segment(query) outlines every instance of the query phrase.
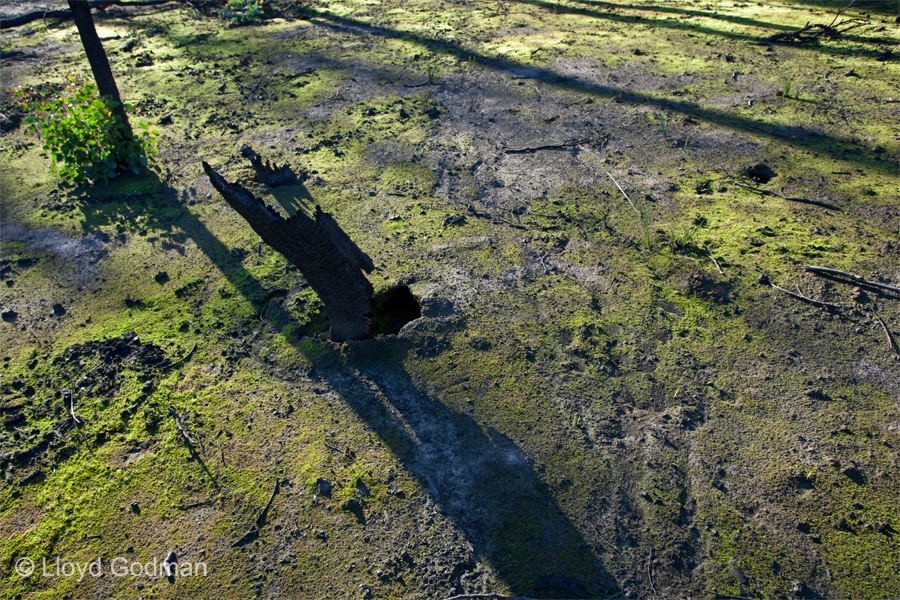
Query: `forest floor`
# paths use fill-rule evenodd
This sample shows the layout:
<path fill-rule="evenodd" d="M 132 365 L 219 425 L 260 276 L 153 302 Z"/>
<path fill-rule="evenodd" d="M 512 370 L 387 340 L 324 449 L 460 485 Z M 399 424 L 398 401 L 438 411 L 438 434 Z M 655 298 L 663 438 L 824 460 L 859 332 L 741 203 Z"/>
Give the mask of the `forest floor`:
<path fill-rule="evenodd" d="M 159 129 L 157 168 L 103 185 L 73 187 L 57 179 L 39 141 L 25 133 L 13 88 L 63 83 L 69 72 L 90 73 L 73 23 L 48 19 L 2 33 L 0 331 L 0 598 L 436 598 L 488 592 L 543 598 L 879 598 L 900 596 L 900 292 L 880 286 L 900 286 L 900 35 L 895 2 L 842 3 L 789 0 L 777 3 L 593 0 L 461 2 L 325 0 L 273 10 L 253 25 L 235 26 L 191 6 L 110 7 L 93 17 L 133 120 Z M 321 205 L 376 263 L 375 291 L 408 285 L 422 312 L 396 334 L 341 345 L 329 341 L 323 307 L 298 271 L 263 243 L 213 189 L 201 169 L 201 159 L 287 214 Z M 302 175 L 303 183 L 271 189 L 251 181 L 243 144 Z M 811 23 L 857 25 L 843 35 L 808 41 L 768 39 Z M 173 578 L 121 574 L 162 562 L 172 551 L 182 570 Z M 67 576 L 55 566 L 98 561 L 104 576 Z M 810 273 L 806 265 L 839 269 L 870 281 Z M 5 2 L 4 16 L 28 5 Z"/>

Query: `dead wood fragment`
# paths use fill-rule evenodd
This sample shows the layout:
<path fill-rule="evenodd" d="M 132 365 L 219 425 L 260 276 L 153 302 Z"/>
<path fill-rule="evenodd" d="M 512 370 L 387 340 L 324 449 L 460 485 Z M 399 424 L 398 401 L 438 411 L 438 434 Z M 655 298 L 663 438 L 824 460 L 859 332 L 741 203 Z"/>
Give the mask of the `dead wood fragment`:
<path fill-rule="evenodd" d="M 168 410 L 169 415 L 172 416 L 175 421 L 176 429 L 188 443 L 192 447 L 198 445 L 190 436 L 187 431 L 181 418 L 178 414 L 174 407 L 170 406 Z"/>
<path fill-rule="evenodd" d="M 215 501 L 211 499 L 188 504 L 184 504 L 178 505 L 175 507 L 181 510 L 188 510 L 193 508 L 211 504 Z"/>
<path fill-rule="evenodd" d="M 54 10 L 52 11 L 35 11 L 13 18 L 0 21 L 0 30 L 10 29 L 21 26 L 40 19 L 53 18 L 65 20 L 72 18 L 72 14 L 70 10 Z M 135 1 L 113 0 L 95 0 L 88 5 L 90 9 L 102 10 L 111 5 L 127 7 L 134 7 L 158 5 L 176 1 L 186 3 L 185 0 L 153 0 Z"/>
<path fill-rule="evenodd" d="M 853 18 L 848 18 L 836 24 L 838 18 L 854 4 L 855 0 L 851 0 L 847 6 L 837 12 L 829 25 L 819 24 L 811 24 L 807 22 L 805 26 L 797 30 L 775 34 L 763 40 L 767 42 L 795 42 L 799 43 L 814 42 L 823 37 L 838 38 L 848 31 L 869 24 L 869 19 Z"/>
<path fill-rule="evenodd" d="M 759 193 L 763 195 L 767 195 L 779 197 L 785 200 L 819 206 L 831 210 L 840 211 L 841 209 L 834 205 L 820 201 L 812 200 L 800 197 L 790 197 L 783 194 L 783 189 L 780 191 L 769 190 L 755 187 L 735 179 L 730 179 L 734 184 L 745 189 Z"/>
<path fill-rule="evenodd" d="M 366 339 L 369 335 L 369 314 L 374 290 L 362 272 L 370 273 L 374 268 L 373 262 L 347 235 L 330 215 L 317 206 L 312 218 L 300 211 L 288 219 L 282 218 L 275 210 L 241 186 L 227 181 L 203 161 L 203 167 L 213 186 L 267 244 L 279 252 L 305 276 L 306 280 L 322 301 L 331 326 L 331 340 L 339 342 L 354 339 Z"/>
<path fill-rule="evenodd" d="M 279 489 L 279 483 L 276 477 L 273 491 L 266 505 L 260 512 L 249 530 L 239 539 L 230 546 L 233 548 L 238 546 L 251 537 L 259 533 L 266 514 L 270 508 Z"/>
<path fill-rule="evenodd" d="M 855 283 L 882 289 L 897 293 L 900 293 L 900 288 L 867 280 L 857 275 L 847 272 L 835 269 L 808 265 L 805 268 L 806 271 L 819 275 L 828 275 L 849 278 Z"/>
<path fill-rule="evenodd" d="M 795 298 L 814 305 L 827 308 L 839 309 L 851 308 L 848 306 L 844 306 L 820 301 L 812 299 L 804 295 L 797 285 L 797 293 L 792 292 L 777 285 L 772 282 L 766 276 L 765 279 L 760 278 L 761 283 L 767 284 L 774 288 L 779 290 Z"/>
<path fill-rule="evenodd" d="M 890 350 L 898 351 L 898 347 L 891 333 L 884 322 L 874 309 L 872 307 L 872 313 L 881 326 L 886 336 L 888 344 Z"/>
<path fill-rule="evenodd" d="M 522 154 L 533 153 L 542 150 L 549 150 L 587 147 L 600 149 L 608 140 L 609 137 L 597 134 L 595 135 L 586 137 L 567 140 L 561 143 L 544 145 L 519 149 L 512 149 L 504 151 L 507 154 Z"/>
<path fill-rule="evenodd" d="M 196 343 L 194 343 L 191 349 L 187 354 L 177 361 L 166 367 L 167 369 L 172 368 L 178 366 L 188 359 L 192 355 L 196 348 Z"/>

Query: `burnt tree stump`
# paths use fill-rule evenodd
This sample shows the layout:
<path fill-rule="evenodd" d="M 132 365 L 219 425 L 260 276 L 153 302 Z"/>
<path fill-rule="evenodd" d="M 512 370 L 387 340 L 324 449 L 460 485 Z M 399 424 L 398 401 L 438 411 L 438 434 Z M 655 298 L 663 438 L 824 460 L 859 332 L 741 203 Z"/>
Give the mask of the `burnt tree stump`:
<path fill-rule="evenodd" d="M 263 241 L 279 252 L 301 272 L 322 301 L 331 326 L 330 333 L 332 341 L 342 341 L 369 338 L 369 315 L 374 289 L 362 271 L 369 273 L 375 268 L 372 260 L 355 244 L 330 215 L 317 206 L 313 219 L 301 212 L 287 219 L 243 187 L 227 181 L 204 161 L 202 165 L 214 188 L 222 195 L 232 208 L 246 220 Z"/>

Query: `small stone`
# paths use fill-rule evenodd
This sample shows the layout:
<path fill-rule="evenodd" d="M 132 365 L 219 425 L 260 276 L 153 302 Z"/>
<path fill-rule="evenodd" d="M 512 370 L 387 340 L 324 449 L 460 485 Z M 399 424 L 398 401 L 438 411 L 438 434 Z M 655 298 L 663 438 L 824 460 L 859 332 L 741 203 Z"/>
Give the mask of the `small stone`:
<path fill-rule="evenodd" d="M 884 152 L 884 148 L 881 145 L 875 144 L 872 149 L 872 152 L 878 154 Z"/>
<path fill-rule="evenodd" d="M 128 553 L 133 553 L 134 551 L 134 547 L 131 545 L 129 545 L 125 548 L 125 552 Z"/>
<path fill-rule="evenodd" d="M 169 277 L 165 271 L 159 271 L 154 277 L 154 279 L 157 283 L 162 284 L 168 281 Z"/>
<path fill-rule="evenodd" d="M 4 321 L 11 322 L 16 320 L 18 313 L 11 309 L 8 308 L 0 311 L 0 317 Z"/>
<path fill-rule="evenodd" d="M 153 387 L 153 382 L 151 381 L 145 381 L 141 386 L 141 391 L 142 393 L 146 393 L 151 391 Z"/>
<path fill-rule="evenodd" d="M 361 508 L 361 504 L 358 499 L 354 498 L 349 498 L 342 503 L 341 507 L 345 510 L 353 511 L 357 510 Z"/>
<path fill-rule="evenodd" d="M 38 362 L 36 359 L 32 359 L 28 361 L 27 366 L 29 369 L 33 369 L 37 366 Z"/>
<path fill-rule="evenodd" d="M 61 304 L 57 303 L 56 303 L 52 305 L 53 314 L 57 316 L 62 316 L 66 314 L 66 310 Z"/>
<path fill-rule="evenodd" d="M 315 485 L 317 490 L 320 495 L 326 495 L 330 493 L 332 488 L 330 482 L 323 478 L 318 478 Z"/>
<path fill-rule="evenodd" d="M 766 273 L 762 273 L 756 280 L 758 284 L 763 285 L 770 285 L 770 282 L 769 277 Z"/>
<path fill-rule="evenodd" d="M 742 585 L 747 584 L 748 580 L 745 575 L 737 565 L 734 557 L 732 556 L 729 560 L 729 571 L 734 578 Z"/>

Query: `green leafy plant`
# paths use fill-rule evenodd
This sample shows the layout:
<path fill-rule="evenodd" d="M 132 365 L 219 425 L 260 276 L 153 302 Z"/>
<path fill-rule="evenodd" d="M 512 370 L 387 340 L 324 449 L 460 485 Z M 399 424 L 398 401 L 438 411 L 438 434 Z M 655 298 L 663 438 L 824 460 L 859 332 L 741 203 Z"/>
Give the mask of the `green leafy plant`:
<path fill-rule="evenodd" d="M 693 60 L 693 58 L 688 58 L 685 65 L 684 74 L 687 75 L 691 75 L 691 68 Z"/>
<path fill-rule="evenodd" d="M 782 94 L 781 92 L 782 97 L 790 97 L 791 90 L 792 84 L 792 78 L 789 77 L 783 84 Z"/>
<path fill-rule="evenodd" d="M 678 234 L 676 234 L 673 241 L 676 248 L 683 250 L 687 248 L 692 243 L 695 236 L 703 226 L 702 222 L 698 223 L 696 221 L 693 225 L 686 227 L 682 226 Z"/>
<path fill-rule="evenodd" d="M 129 170 L 137 174 L 142 168 L 147 166 L 156 152 L 155 137 L 158 133 L 145 124 L 138 125 L 138 130 L 129 136 L 126 126 L 117 119 L 112 111 L 118 104 L 100 97 L 94 84 L 83 82 L 78 76 L 70 76 L 68 85 L 60 90 L 49 86 L 16 90 L 15 94 L 20 98 L 26 117 L 23 122 L 27 131 L 35 134 L 43 141 L 43 150 L 50 156 L 52 165 L 61 178 L 75 183 L 106 182 L 121 171 Z M 126 104 L 125 109 L 130 110 L 131 106 Z"/>
<path fill-rule="evenodd" d="M 233 25 L 245 25 L 253 22 L 262 15 L 264 0 L 229 0 L 225 7 L 217 10 L 221 18 L 225 20 L 230 20 Z"/>

